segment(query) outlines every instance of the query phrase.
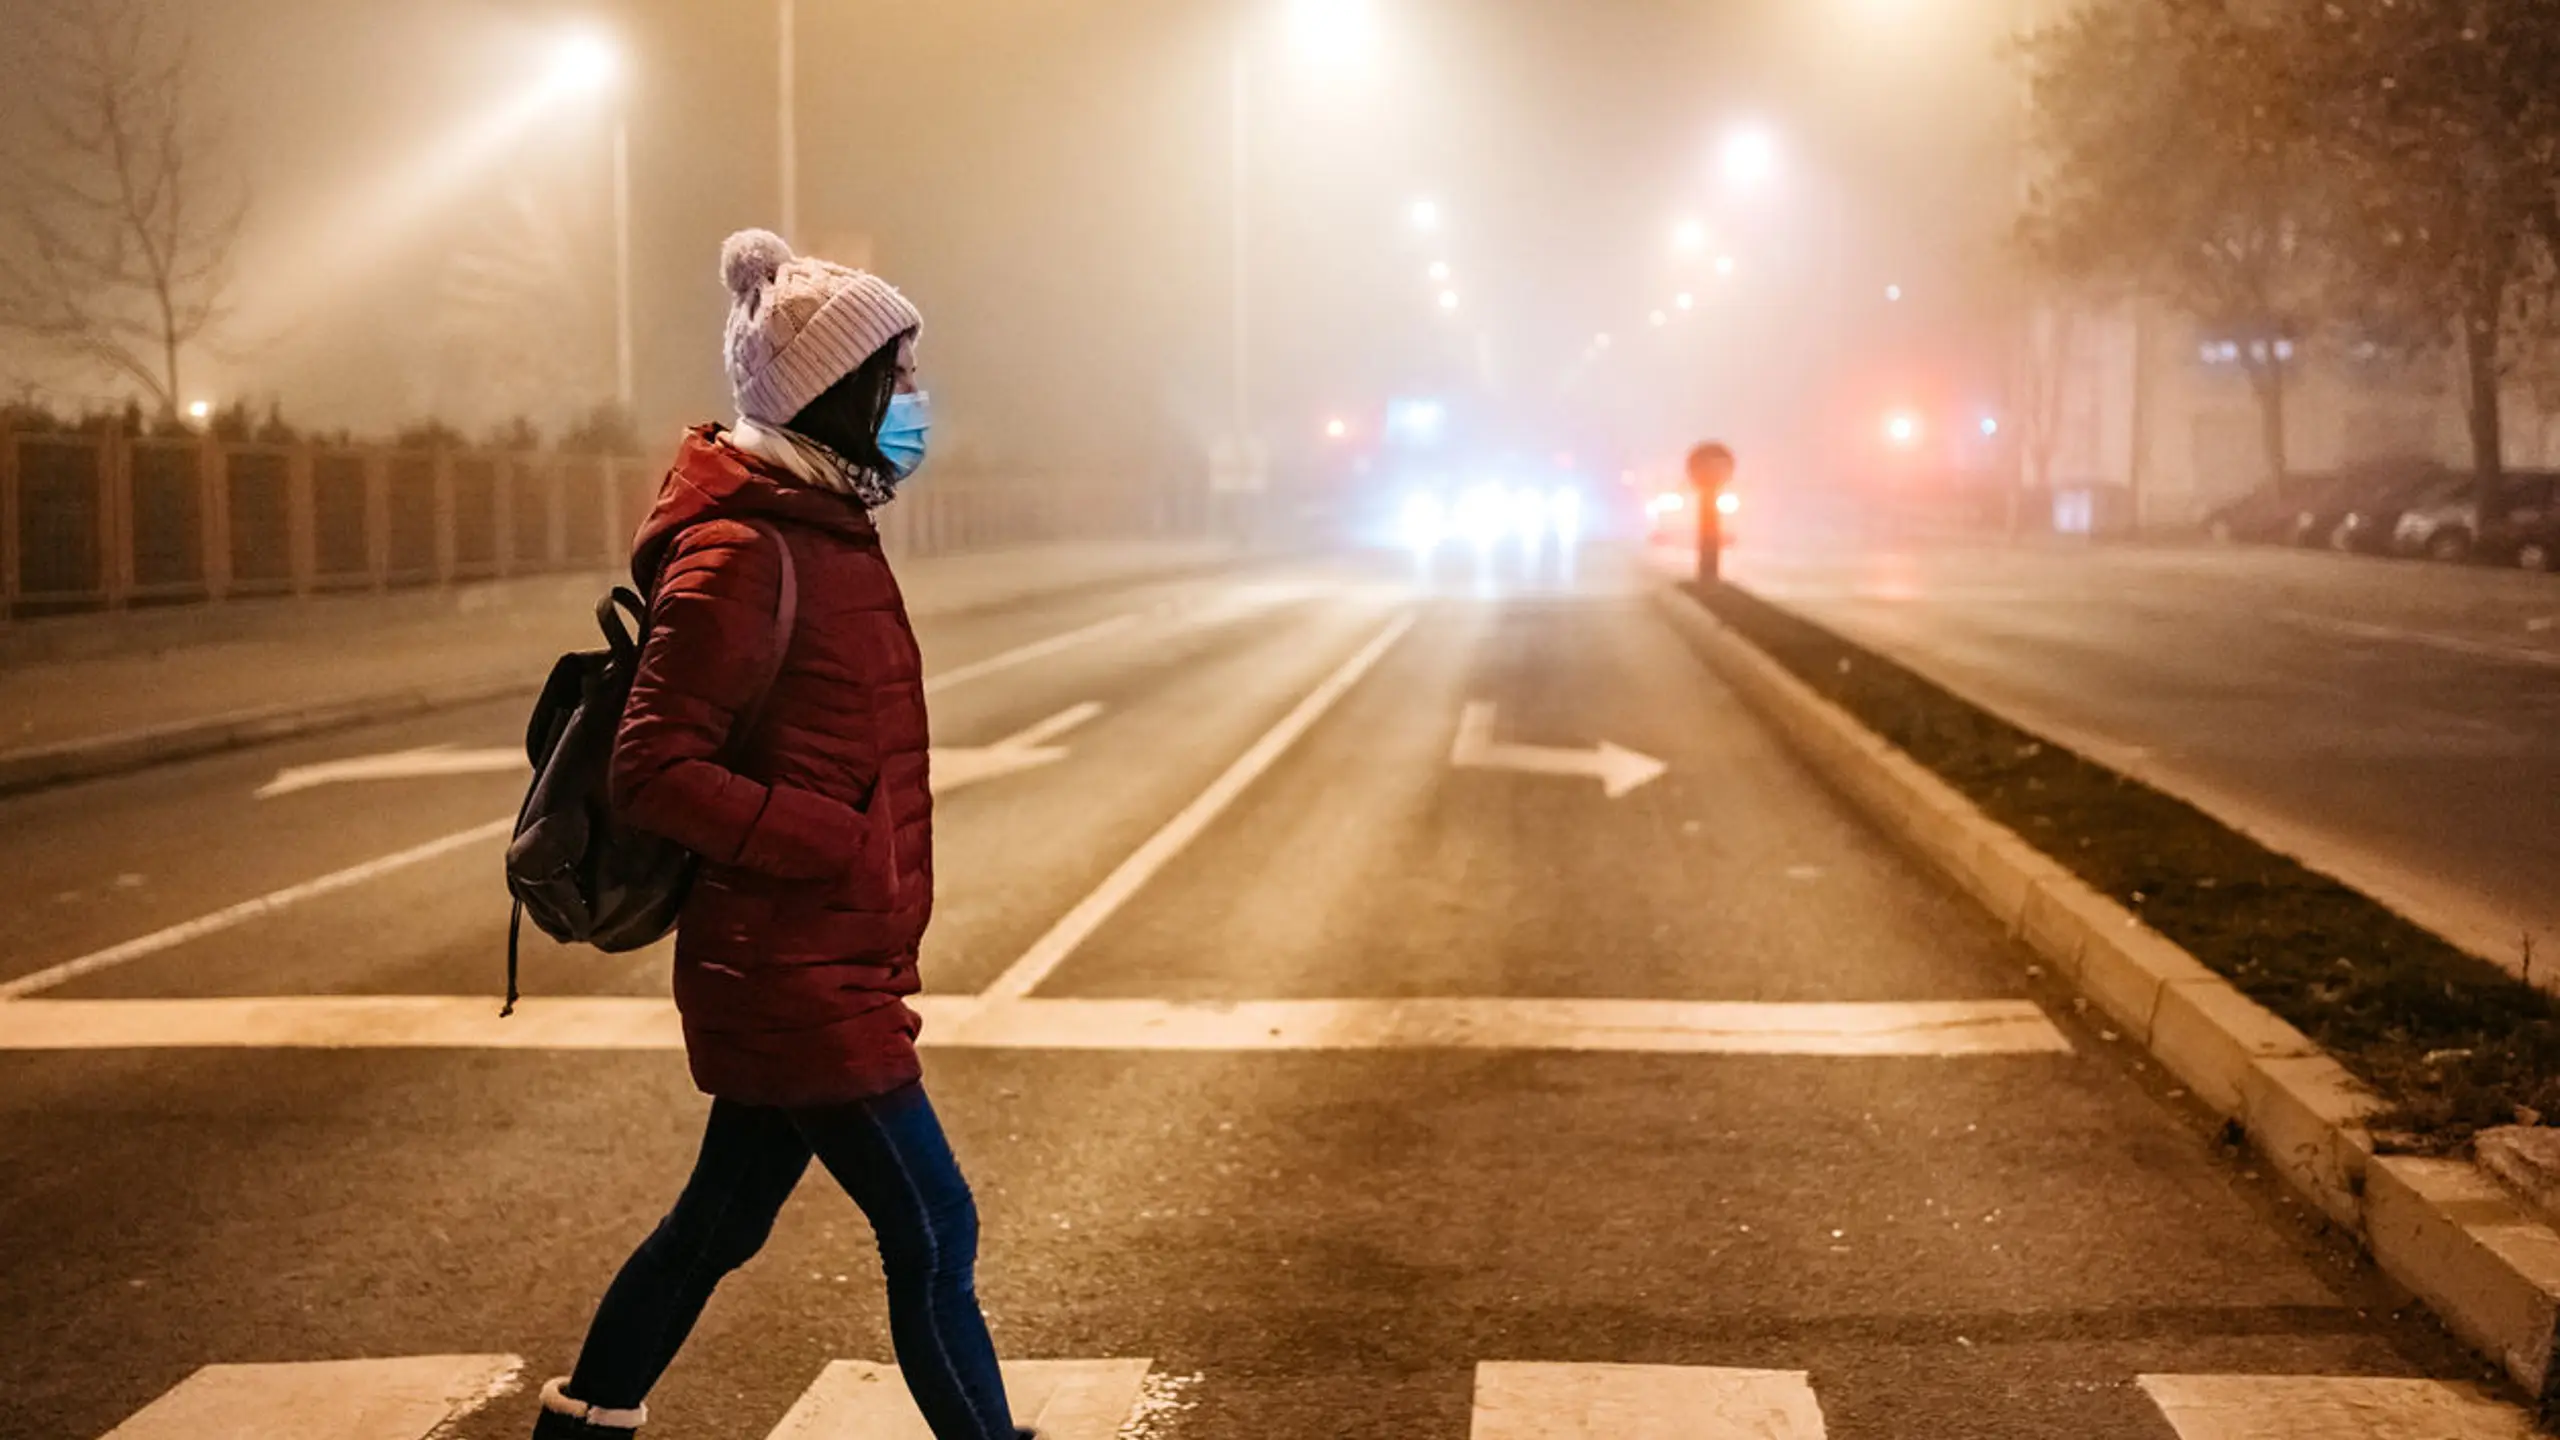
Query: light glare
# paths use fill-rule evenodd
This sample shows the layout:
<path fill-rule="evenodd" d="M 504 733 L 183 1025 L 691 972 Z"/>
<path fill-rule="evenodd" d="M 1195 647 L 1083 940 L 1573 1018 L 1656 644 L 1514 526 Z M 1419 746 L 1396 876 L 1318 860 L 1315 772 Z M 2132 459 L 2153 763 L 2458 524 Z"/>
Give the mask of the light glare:
<path fill-rule="evenodd" d="M 1764 128 L 1754 125 L 1738 129 L 1728 135 L 1723 143 L 1722 162 L 1726 178 L 1738 187 L 1751 188 L 1765 183 L 1775 175 L 1779 159 L 1777 142 L 1774 136 Z"/>

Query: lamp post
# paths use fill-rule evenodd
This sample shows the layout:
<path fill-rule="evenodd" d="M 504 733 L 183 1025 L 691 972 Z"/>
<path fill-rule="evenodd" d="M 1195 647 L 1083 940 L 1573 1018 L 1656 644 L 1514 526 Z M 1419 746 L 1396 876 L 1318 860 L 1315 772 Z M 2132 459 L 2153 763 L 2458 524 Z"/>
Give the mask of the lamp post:
<path fill-rule="evenodd" d="M 615 233 L 615 300 L 616 402 L 624 421 L 633 417 L 636 400 L 631 248 L 632 231 L 629 123 L 627 107 L 617 106 L 613 143 L 613 202 Z"/>
<path fill-rule="evenodd" d="M 778 81 L 777 86 L 780 205 L 779 210 L 780 232 L 789 242 L 800 244 L 796 97 L 797 57 L 797 0 L 779 0 L 778 27 Z"/>
<path fill-rule="evenodd" d="M 628 105 L 622 92 L 625 64 L 623 55 L 611 40 L 594 32 L 578 32 L 564 39 L 555 60 L 553 83 L 572 95 L 599 95 L 612 92 L 614 125 L 611 146 L 614 272 L 615 394 L 618 405 L 626 417 L 633 409 L 636 389 L 632 308 L 631 241 L 631 185 Z"/>

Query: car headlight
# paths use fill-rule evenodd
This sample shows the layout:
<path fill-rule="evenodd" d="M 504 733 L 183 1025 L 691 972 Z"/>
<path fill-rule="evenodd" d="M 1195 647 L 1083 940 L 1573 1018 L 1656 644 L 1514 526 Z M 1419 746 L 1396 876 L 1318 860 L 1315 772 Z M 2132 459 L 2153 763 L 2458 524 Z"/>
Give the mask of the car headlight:
<path fill-rule="evenodd" d="M 1437 546 L 1446 536 L 1448 520 L 1446 508 L 1436 496 L 1415 493 L 1404 500 L 1399 519 L 1399 535 L 1406 545 L 1417 550 L 1428 550 Z"/>

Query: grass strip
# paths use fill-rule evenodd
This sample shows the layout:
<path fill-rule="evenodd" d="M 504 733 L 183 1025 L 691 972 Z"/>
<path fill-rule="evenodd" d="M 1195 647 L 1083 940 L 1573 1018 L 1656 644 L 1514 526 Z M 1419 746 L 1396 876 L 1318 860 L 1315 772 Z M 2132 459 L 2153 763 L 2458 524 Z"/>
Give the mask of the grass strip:
<path fill-rule="evenodd" d="M 2378 1145 L 2431 1153 L 2457 1151 L 2481 1127 L 2560 1120 L 2560 1006 L 2550 997 L 2356 891 L 2244 836 L 2184 802 L 2013 726 L 1908 670 L 1795 614 L 1730 585 L 1705 589 L 1698 597 L 1725 624 L 1971 799 L 1979 807 L 2320 1044 L 2394 1107 L 2377 1128 Z"/>

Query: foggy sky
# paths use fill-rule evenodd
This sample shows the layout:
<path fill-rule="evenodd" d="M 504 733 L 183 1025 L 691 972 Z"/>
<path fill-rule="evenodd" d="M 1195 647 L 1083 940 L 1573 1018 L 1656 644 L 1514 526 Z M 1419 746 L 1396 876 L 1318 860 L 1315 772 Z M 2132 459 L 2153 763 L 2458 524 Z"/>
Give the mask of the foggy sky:
<path fill-rule="evenodd" d="M 1374 0 L 1382 42 L 1365 76 L 1319 78 L 1288 45 L 1276 0 L 1214 6 L 1170 0 L 802 0 L 803 248 L 860 249 L 922 306 L 947 459 L 1060 469 L 1185 461 L 1224 421 L 1226 401 L 1229 54 L 1247 25 L 1257 106 L 1253 189 L 1257 410 L 1284 450 L 1336 413 L 1367 422 L 1391 395 L 1447 394 L 1514 443 L 1653 451 L 1709 429 L 1772 440 L 1835 403 L 1853 371 L 1883 394 L 1912 366 L 1951 389 L 1996 390 L 1997 360 L 1969 335 L 2007 188 L 2003 123 L 2015 95 L 1993 58 L 2008 7 L 1982 0 Z M 630 45 L 640 411 L 651 434 L 726 413 L 713 257 L 728 230 L 776 221 L 773 12 L 759 0 L 626 0 L 587 7 L 370 0 L 188 0 L 208 85 L 257 200 L 232 344 L 197 367 L 221 398 L 276 396 L 292 416 L 374 431 L 518 386 L 525 412 L 551 416 L 610 390 L 605 116 L 568 107 L 399 225 L 360 224 L 417 158 L 530 82 L 565 22 L 604 24 Z M 553 351 L 593 357 L 585 373 L 552 374 L 505 346 L 452 338 L 455 253 L 530 247 L 526 296 L 497 305 Z M 1747 206 L 1722 192 L 1711 165 L 1719 132 L 1750 116 L 1783 138 L 1783 183 Z M 1667 226 L 1682 212 L 1709 218 L 1740 252 L 1745 269 L 1720 296 L 1671 268 Z M 1644 314 L 1686 285 L 1711 303 L 1681 334 L 1646 336 Z M 1448 212 L 1446 241 L 1424 246 L 1405 226 L 1405 203 L 1427 192 Z M 1464 308 L 1443 318 L 1420 271 L 1434 257 L 1455 265 Z M 12 142 L 28 143 L 23 96 L 0 106 Z M 1875 301 L 1887 277 L 1914 297 L 1891 314 Z M 13 51 L 0 78 L 12 92 L 35 81 Z M 1602 330 L 1620 342 L 1602 363 L 1578 363 Z M 516 241 L 522 212 L 548 240 Z"/>

